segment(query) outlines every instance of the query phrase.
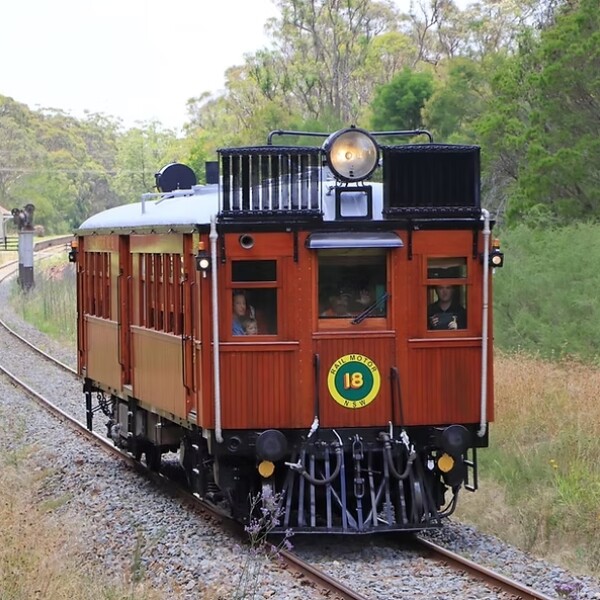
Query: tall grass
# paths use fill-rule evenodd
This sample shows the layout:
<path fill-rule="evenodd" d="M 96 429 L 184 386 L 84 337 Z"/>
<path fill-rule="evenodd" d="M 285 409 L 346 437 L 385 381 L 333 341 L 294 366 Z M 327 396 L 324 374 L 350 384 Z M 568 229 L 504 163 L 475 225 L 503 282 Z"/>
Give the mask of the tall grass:
<path fill-rule="evenodd" d="M 76 297 L 75 270 L 74 265 L 70 264 L 64 256 L 58 256 L 44 263 L 42 269 L 36 267 L 34 288 L 25 292 L 15 283 L 11 290 L 12 304 L 17 313 L 41 331 L 55 338 L 65 342 L 74 343 L 76 339 Z"/>
<path fill-rule="evenodd" d="M 571 361 L 552 362 L 517 353 L 497 356 L 495 363 L 496 401 L 496 420 L 491 426 L 489 447 L 478 454 L 480 465 L 480 490 L 475 494 L 463 494 L 458 516 L 527 550 L 584 572 L 600 576 L 600 404 L 597 399 L 600 382 L 600 369 Z"/>
<path fill-rule="evenodd" d="M 1 252 L 0 250 L 0 266 L 5 264 L 11 261 L 19 259 L 18 258 L 18 254 L 17 252 L 7 251 L 2 250 Z"/>
<path fill-rule="evenodd" d="M 494 275 L 494 331 L 497 346 L 506 350 L 524 349 L 531 353 L 547 358 L 575 357 L 587 362 L 600 365 L 600 303 L 597 298 L 600 287 L 600 225 L 592 223 L 558 228 L 554 227 L 534 229 L 523 226 L 495 233 L 500 237 L 505 255 L 505 266 Z"/>

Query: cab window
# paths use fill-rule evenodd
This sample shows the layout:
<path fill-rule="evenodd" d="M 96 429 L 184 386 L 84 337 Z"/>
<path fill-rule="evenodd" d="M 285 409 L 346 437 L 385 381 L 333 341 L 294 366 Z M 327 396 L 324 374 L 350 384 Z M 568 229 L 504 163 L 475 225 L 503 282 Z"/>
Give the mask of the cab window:
<path fill-rule="evenodd" d="M 386 299 L 386 250 L 382 248 L 344 248 L 318 250 L 318 290 L 319 314 L 321 319 L 340 319 L 357 316 L 366 311 L 365 318 L 385 317 L 387 312 Z"/>
<path fill-rule="evenodd" d="M 467 262 L 465 257 L 458 257 L 454 258 L 429 258 L 427 264 L 427 284 L 426 288 L 427 304 L 427 329 L 437 331 L 453 331 L 467 328 Z"/>
<path fill-rule="evenodd" d="M 277 260 L 244 260 L 246 261 L 232 261 L 232 293 L 231 297 L 232 307 L 231 334 L 235 336 L 276 335 L 278 330 L 277 319 Z"/>

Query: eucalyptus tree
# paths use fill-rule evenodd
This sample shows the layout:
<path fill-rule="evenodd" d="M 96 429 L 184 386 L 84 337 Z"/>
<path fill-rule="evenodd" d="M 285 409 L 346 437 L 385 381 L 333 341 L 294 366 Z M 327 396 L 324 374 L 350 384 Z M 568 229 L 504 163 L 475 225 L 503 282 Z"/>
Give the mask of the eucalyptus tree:
<path fill-rule="evenodd" d="M 401 18 L 401 30 L 409 36 L 416 50 L 414 62 L 411 66 L 415 67 L 421 62 L 437 65 L 448 59 L 464 56 L 476 59 L 483 59 L 495 53 L 513 53 L 517 51 L 519 38 L 525 30 L 533 29 L 540 30 L 552 25 L 556 11 L 566 2 L 578 0 L 482 0 L 459 4 L 457 0 L 411 0 L 409 11 Z"/>
<path fill-rule="evenodd" d="M 403 15 L 401 28 L 407 34 L 415 49 L 414 58 L 411 68 L 415 68 L 422 62 L 436 65 L 442 60 L 454 57 L 464 52 L 466 24 L 462 12 L 458 7 L 454 0 L 415 0 L 410 3 L 408 14 Z"/>
<path fill-rule="evenodd" d="M 521 38 L 519 53 L 507 58 L 495 76 L 488 106 L 476 125 L 482 145 L 486 148 L 486 163 L 497 185 L 493 192 L 499 205 L 508 205 L 508 215 L 512 222 L 528 221 L 559 223 L 579 219 L 600 219 L 600 102 L 600 80 L 597 73 L 600 60 L 600 16 L 597 9 L 597 0 L 580 0 L 566 3 L 555 15 L 555 24 L 548 26 L 538 37 L 532 32 Z"/>
<path fill-rule="evenodd" d="M 177 137 L 174 131 L 165 128 L 156 120 L 137 123 L 134 127 L 120 133 L 116 140 L 115 163 L 115 173 L 112 185 L 119 198 L 119 202 L 129 202 L 138 201 L 142 193 L 155 191 L 155 174 L 168 163 L 185 161 L 186 153 L 182 148 L 183 144 Z"/>
<path fill-rule="evenodd" d="M 476 142 L 476 138 L 473 128 L 473 124 L 485 108 L 490 89 L 486 67 L 482 62 L 461 56 L 445 61 L 438 67 L 433 91 L 431 95 L 425 102 L 422 115 L 425 127 L 431 131 L 436 139 L 454 143 L 467 142 Z"/>
<path fill-rule="evenodd" d="M 35 129 L 36 115 L 30 111 L 26 105 L 19 103 L 6 96 L 0 96 L 0 204 L 7 208 L 19 205 L 26 199 L 22 193 L 23 185 L 42 164 L 46 154 L 46 149 L 36 140 Z"/>
<path fill-rule="evenodd" d="M 41 119 L 41 125 L 38 130 L 38 137 L 49 153 L 49 163 L 57 175 L 65 176 L 75 193 L 71 203 L 65 207 L 66 197 L 62 201 L 55 198 L 54 207 L 60 214 L 67 215 L 70 227 L 76 227 L 92 213 L 114 205 L 119 201 L 111 183 L 115 170 L 116 145 L 119 123 L 111 118 L 98 113 L 87 113 L 84 119 L 77 119 L 57 109 L 43 109 L 39 112 Z"/>
<path fill-rule="evenodd" d="M 402 130 L 419 129 L 423 127 L 422 109 L 433 92 L 433 76 L 428 72 L 416 72 L 406 68 L 393 78 L 390 83 L 379 87 L 376 91 L 372 104 L 372 126 L 376 129 L 387 129 Z"/>
<path fill-rule="evenodd" d="M 281 88 L 292 109 L 304 118 L 317 120 L 327 117 L 341 123 L 354 123 L 365 107 L 372 81 L 365 79 L 363 66 L 370 54 L 372 42 L 381 34 L 395 30 L 397 15 L 391 2 L 368 0 L 277 0 L 280 16 L 271 20 L 267 26 L 273 40 L 276 54 L 270 57 L 273 62 L 271 70 L 276 72 L 282 83 Z"/>

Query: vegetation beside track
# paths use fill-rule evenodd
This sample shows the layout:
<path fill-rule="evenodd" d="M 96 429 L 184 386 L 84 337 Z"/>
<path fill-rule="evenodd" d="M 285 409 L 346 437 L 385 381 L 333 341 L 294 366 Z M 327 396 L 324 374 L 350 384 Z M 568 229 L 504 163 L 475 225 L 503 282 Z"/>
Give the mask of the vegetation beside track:
<path fill-rule="evenodd" d="M 66 517 L 60 510 L 69 498 L 44 498 L 43 488 L 52 470 L 41 470 L 33 457 L 41 449 L 28 445 L 24 437 L 24 424 L 18 422 L 0 406 L 0 421 L 3 425 L 0 437 L 0 554 L 0 598 L 8 600 L 30 600 L 34 598 L 81 600 L 158 600 L 159 596 L 136 578 L 136 564 L 132 557 L 129 580 L 115 583 L 104 580 L 101 573 L 94 571 L 95 564 L 85 559 L 85 538 L 86 524 L 76 522 L 71 515 Z"/>

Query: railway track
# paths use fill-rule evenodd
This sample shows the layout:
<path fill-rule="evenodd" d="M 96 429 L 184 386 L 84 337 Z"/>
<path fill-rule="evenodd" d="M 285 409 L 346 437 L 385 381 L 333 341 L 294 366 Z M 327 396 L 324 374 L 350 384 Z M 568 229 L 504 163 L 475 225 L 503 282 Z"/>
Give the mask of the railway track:
<path fill-rule="evenodd" d="M 421 549 L 424 555 L 480 581 L 484 581 L 491 589 L 503 591 L 502 598 L 511 597 L 525 599 L 550 600 L 549 596 L 538 592 L 419 537 L 415 537 L 414 542 Z M 143 471 L 161 485 L 173 488 L 173 484 L 159 474 L 154 474 L 141 463 L 128 454 L 114 447 L 111 441 L 97 432 L 89 432 L 80 419 L 70 414 L 31 386 L 20 376 L 0 363 L 0 370 L 16 385 L 20 387 L 41 406 L 92 443 L 138 470 Z M 371 597 L 352 589 L 339 579 L 326 573 L 295 553 L 284 549 L 279 549 L 276 554 L 284 561 L 288 568 L 310 581 L 317 589 L 324 590 L 325 595 L 330 598 L 361 600 Z M 42 350 L 9 327 L 4 321 L 0 319 L 0 325 L 8 336 L 27 346 L 28 350 L 44 360 L 54 365 L 56 369 L 72 378 L 77 377 L 74 369 Z M 175 493 L 194 510 L 200 511 L 228 524 L 228 529 L 237 530 L 236 535 L 244 537 L 240 527 L 227 521 L 222 514 L 214 510 L 212 506 L 202 502 L 178 486 Z M 4 280 L 12 265 L 3 265 L 0 269 L 0 284 Z M 59 243 L 64 246 L 64 240 Z M 13 262 L 12 269 L 16 268 Z"/>

